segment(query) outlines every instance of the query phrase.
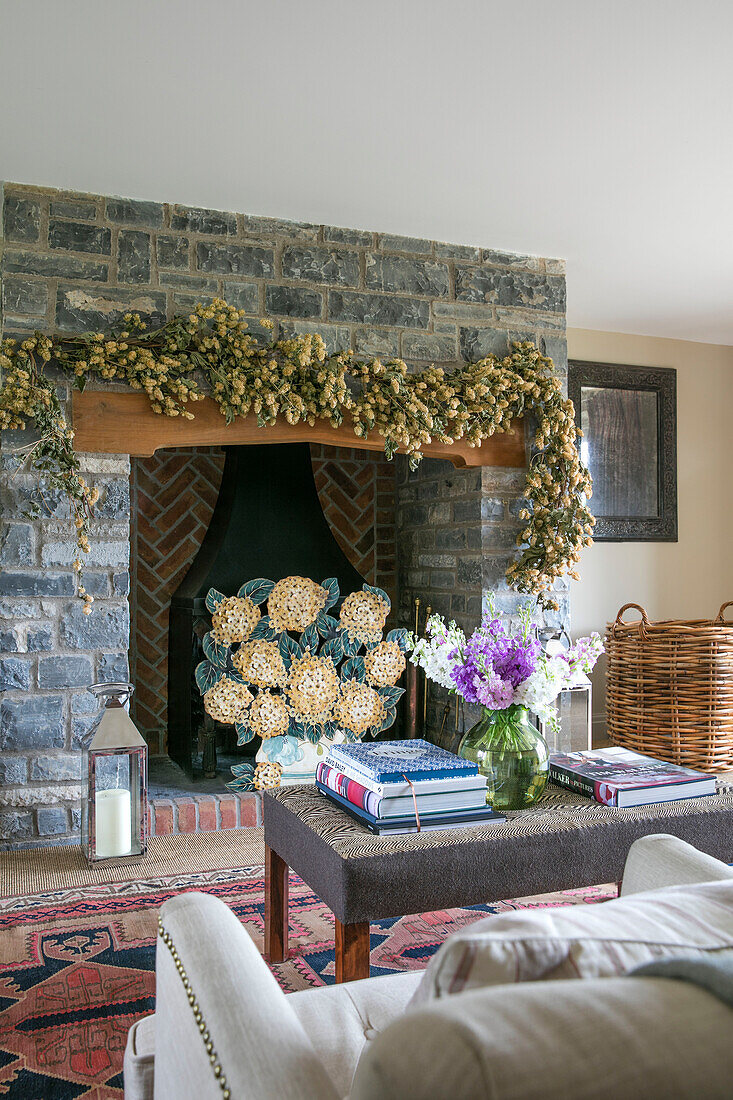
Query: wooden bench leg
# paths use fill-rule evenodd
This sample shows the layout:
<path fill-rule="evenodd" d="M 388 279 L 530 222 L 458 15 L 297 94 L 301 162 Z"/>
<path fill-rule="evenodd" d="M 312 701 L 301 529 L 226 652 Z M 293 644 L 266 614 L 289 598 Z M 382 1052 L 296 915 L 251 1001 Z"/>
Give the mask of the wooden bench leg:
<path fill-rule="evenodd" d="M 265 922 L 264 949 L 265 957 L 271 962 L 283 962 L 288 955 L 288 866 L 274 850 L 265 844 Z"/>
<path fill-rule="evenodd" d="M 340 983 L 369 977 L 370 967 L 370 927 L 368 922 L 347 923 L 343 924 L 335 917 L 335 983 Z"/>

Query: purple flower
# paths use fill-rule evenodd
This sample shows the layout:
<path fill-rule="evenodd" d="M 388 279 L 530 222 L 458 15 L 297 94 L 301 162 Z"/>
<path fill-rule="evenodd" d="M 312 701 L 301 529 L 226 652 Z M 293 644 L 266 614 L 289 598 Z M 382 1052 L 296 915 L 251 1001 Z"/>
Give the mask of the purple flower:
<path fill-rule="evenodd" d="M 483 682 L 479 676 L 474 677 L 474 686 L 476 694 L 476 699 L 481 705 L 493 710 L 505 709 L 513 703 L 514 693 L 511 686 L 495 674 L 489 673 Z"/>
<path fill-rule="evenodd" d="M 455 662 L 451 675 L 457 690 L 468 702 L 480 704 L 491 709 L 504 709 L 512 704 L 515 689 L 533 673 L 540 651 L 539 642 L 524 633 L 513 636 L 509 635 L 499 618 L 491 618 L 483 621 L 481 626 L 469 638 L 462 651 L 456 650 L 451 653 L 450 660 Z"/>

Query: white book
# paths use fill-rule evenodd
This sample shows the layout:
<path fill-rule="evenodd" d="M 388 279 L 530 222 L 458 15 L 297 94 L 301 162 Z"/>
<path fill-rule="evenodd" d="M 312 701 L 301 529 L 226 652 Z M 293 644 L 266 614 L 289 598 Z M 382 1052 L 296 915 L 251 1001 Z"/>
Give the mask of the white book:
<path fill-rule="evenodd" d="M 324 762 L 327 766 L 331 767 L 380 796 L 391 798 L 407 797 L 412 798 L 413 787 L 416 795 L 434 795 L 451 792 L 476 791 L 486 791 L 487 779 L 479 773 L 469 776 L 414 780 L 411 787 L 405 780 L 390 782 L 380 782 L 372 779 L 329 753 Z"/>

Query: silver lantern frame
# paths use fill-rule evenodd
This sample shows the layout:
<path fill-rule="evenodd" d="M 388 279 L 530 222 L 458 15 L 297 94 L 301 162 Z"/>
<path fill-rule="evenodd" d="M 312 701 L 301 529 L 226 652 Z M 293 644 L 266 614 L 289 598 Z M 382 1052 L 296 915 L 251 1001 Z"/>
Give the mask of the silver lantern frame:
<path fill-rule="evenodd" d="M 84 765 L 82 770 L 85 786 L 82 797 L 82 816 L 81 845 L 89 866 L 116 865 L 141 862 L 147 854 L 148 830 L 148 746 L 127 713 L 127 705 L 134 688 L 127 682 L 93 684 L 88 690 L 99 699 L 105 699 L 104 707 L 93 730 L 91 739 L 84 749 Z M 98 762 L 115 757 L 128 757 L 129 781 L 126 787 L 131 793 L 131 851 L 127 854 L 104 856 L 97 855 L 97 836 L 96 803 Z"/>
<path fill-rule="evenodd" d="M 585 728 L 587 732 L 587 744 L 579 745 L 556 743 L 558 738 L 562 738 L 562 723 L 559 734 L 555 734 L 547 721 L 535 715 L 538 727 L 547 744 L 551 754 L 562 752 L 584 751 L 592 749 L 592 684 L 588 678 L 584 676 L 583 681 L 565 689 L 557 696 L 558 711 L 560 711 L 559 701 L 563 695 L 584 694 L 586 698 L 585 721 Z"/>

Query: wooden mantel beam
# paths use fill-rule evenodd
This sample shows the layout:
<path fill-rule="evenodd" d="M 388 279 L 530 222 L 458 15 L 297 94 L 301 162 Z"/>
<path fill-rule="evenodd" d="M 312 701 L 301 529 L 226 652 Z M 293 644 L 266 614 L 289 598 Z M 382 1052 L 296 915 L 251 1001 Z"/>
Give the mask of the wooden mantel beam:
<path fill-rule="evenodd" d="M 216 403 L 210 397 L 191 405 L 194 420 L 155 414 L 151 409 L 146 394 L 87 390 L 73 395 L 74 447 L 79 452 L 124 453 L 140 457 L 149 456 L 161 448 L 222 445 L 238 445 L 307 442 L 377 451 L 383 451 L 384 439 L 375 432 L 366 440 L 356 437 L 349 423 L 335 429 L 324 421 L 318 421 L 312 427 L 305 423 L 291 425 L 279 421 L 272 427 L 258 427 L 255 416 L 240 418 L 228 426 Z M 497 433 L 478 448 L 472 448 L 463 440 L 451 445 L 434 442 L 422 448 L 425 455 L 449 460 L 457 467 L 476 467 L 486 465 L 521 468 L 526 464 L 524 426 L 522 419 L 513 421 L 511 432 Z"/>

